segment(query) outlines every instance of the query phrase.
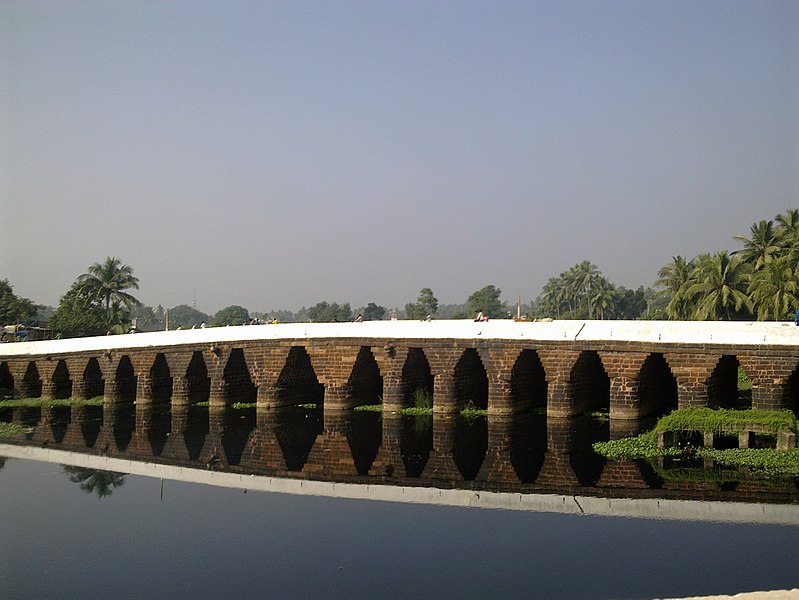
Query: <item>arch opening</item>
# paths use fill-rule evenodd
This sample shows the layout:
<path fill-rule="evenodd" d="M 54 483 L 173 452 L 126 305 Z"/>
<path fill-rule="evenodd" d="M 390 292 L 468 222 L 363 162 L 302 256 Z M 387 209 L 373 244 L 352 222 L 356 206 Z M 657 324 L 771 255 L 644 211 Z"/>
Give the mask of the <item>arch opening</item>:
<path fill-rule="evenodd" d="M 647 357 L 642 366 L 638 376 L 639 384 L 638 392 L 639 410 L 639 417 L 645 417 L 654 415 L 659 416 L 667 414 L 678 408 L 678 389 L 677 382 L 663 354 L 659 353 L 652 353 Z"/>
<path fill-rule="evenodd" d="M 418 402 L 424 403 L 432 401 L 434 386 L 434 380 L 429 363 L 422 348 L 409 348 L 408 353 L 402 371 L 402 385 L 403 407 L 413 406 Z"/>
<path fill-rule="evenodd" d="M 83 372 L 83 384 L 84 396 L 86 399 L 104 396 L 104 384 L 103 375 L 97 357 L 91 357 L 88 362 Z"/>
<path fill-rule="evenodd" d="M 544 369 L 536 350 L 524 349 L 519 355 L 511 371 L 511 404 L 514 412 L 521 412 L 535 408 L 546 408 L 547 402 L 548 386 Z"/>
<path fill-rule="evenodd" d="M 365 346 L 360 348 L 356 361 L 347 383 L 349 394 L 348 403 L 352 406 L 382 404 L 383 378 L 370 347 Z"/>
<path fill-rule="evenodd" d="M 188 400 L 189 404 L 195 404 L 208 401 L 210 396 L 211 380 L 208 374 L 207 366 L 201 351 L 194 351 L 185 375 L 186 379 Z"/>
<path fill-rule="evenodd" d="M 733 355 L 722 355 L 707 381 L 708 406 L 712 408 L 737 409 L 748 409 L 752 407 L 751 382 L 745 372 L 741 367 L 737 357 Z"/>
<path fill-rule="evenodd" d="M 318 408 L 322 406 L 324 399 L 324 387 L 319 381 L 313 368 L 310 357 L 304 347 L 294 346 L 290 349 L 285 363 L 276 383 L 276 398 L 279 405 L 308 405 L 315 404 Z"/>
<path fill-rule="evenodd" d="M 784 390 L 783 405 L 786 409 L 791 410 L 799 419 L 799 363 L 787 380 Z"/>
<path fill-rule="evenodd" d="M 22 392 L 24 397 L 33 398 L 41 397 L 42 387 L 42 383 L 36 363 L 32 361 L 30 361 L 22 380 L 23 388 Z"/>
<path fill-rule="evenodd" d="M 571 415 L 577 415 L 587 413 L 592 411 L 609 412 L 610 404 L 610 381 L 597 351 L 582 351 L 571 371 L 569 383 L 569 392 L 571 400 Z"/>
<path fill-rule="evenodd" d="M 12 398 L 14 394 L 14 379 L 6 362 L 0 362 L 0 399 L 7 398 Z"/>
<path fill-rule="evenodd" d="M 53 398 L 58 399 L 67 399 L 72 397 L 72 383 L 69 371 L 65 361 L 63 360 L 59 360 L 54 371 L 52 384 L 53 386 Z"/>
<path fill-rule="evenodd" d="M 165 355 L 162 353 L 158 353 L 149 372 L 151 387 L 151 398 L 153 403 L 158 404 L 168 404 L 171 402 L 173 381 Z"/>
<path fill-rule="evenodd" d="M 133 404 L 136 399 L 137 378 L 129 355 L 123 355 L 120 360 L 116 370 L 115 377 L 117 392 L 117 398 L 119 402 Z"/>
<path fill-rule="evenodd" d="M 225 404 L 242 403 L 256 403 L 256 388 L 251 378 L 250 372 L 242 348 L 233 348 L 231 352 L 223 372 Z"/>
<path fill-rule="evenodd" d="M 454 373 L 455 387 L 455 398 L 456 408 L 460 410 L 471 405 L 479 409 L 488 409 L 488 380 L 486 371 L 476 349 L 468 348 L 463 353 L 455 367 Z"/>

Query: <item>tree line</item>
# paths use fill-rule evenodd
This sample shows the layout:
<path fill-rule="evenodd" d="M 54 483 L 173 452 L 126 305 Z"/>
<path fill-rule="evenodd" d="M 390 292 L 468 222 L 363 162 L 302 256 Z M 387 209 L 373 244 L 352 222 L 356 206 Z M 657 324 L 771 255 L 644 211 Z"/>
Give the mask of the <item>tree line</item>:
<path fill-rule="evenodd" d="M 15 295 L 8 280 L 0 280 L 0 324 L 41 324 L 64 336 L 78 336 L 125 333 L 132 330 L 154 330 L 277 322 L 340 322 L 356 320 L 468 318 L 479 311 L 488 318 L 514 317 L 518 311 L 529 318 L 577 319 L 770 320 L 788 320 L 799 305 L 799 210 L 791 209 L 771 220 L 762 220 L 752 225 L 748 234 L 732 237 L 743 246 L 737 250 L 702 254 L 692 259 L 676 256 L 659 270 L 653 288 L 642 286 L 633 290 L 611 283 L 589 259 L 581 261 L 559 275 L 548 280 L 539 296 L 528 304 L 511 306 L 501 299 L 501 290 L 492 284 L 473 292 L 463 304 L 440 304 L 431 287 L 422 287 L 415 302 L 409 302 L 401 309 L 388 309 L 373 302 L 353 310 L 350 304 L 324 301 L 298 311 L 278 310 L 252 313 L 240 305 L 229 305 L 211 316 L 185 304 L 169 308 L 144 306 L 130 291 L 139 289 L 139 281 L 130 267 L 114 256 L 92 265 L 75 280 L 55 310 Z"/>

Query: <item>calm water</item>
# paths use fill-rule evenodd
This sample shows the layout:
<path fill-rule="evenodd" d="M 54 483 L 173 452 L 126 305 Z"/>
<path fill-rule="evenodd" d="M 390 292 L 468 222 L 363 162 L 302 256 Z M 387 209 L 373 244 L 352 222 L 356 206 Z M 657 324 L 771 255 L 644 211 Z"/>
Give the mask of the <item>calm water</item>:
<path fill-rule="evenodd" d="M 0 598 L 221 598 L 489 598 L 648 598 L 788 588 L 799 586 L 799 526 L 627 518 L 428 505 L 333 498 L 225 488 L 136 475 L 106 475 L 104 488 L 95 471 L 30 460 L 6 459 L 0 472 Z M 67 413 L 25 416 L 39 426 L 27 444 L 78 451 L 82 439 L 84 453 L 132 459 L 149 452 L 147 460 L 207 471 L 249 472 L 260 459 L 268 476 L 282 463 L 282 477 L 449 488 L 505 489 L 486 472 L 502 473 L 513 491 L 545 492 L 542 479 L 552 478 L 553 460 L 570 475 L 557 485 L 559 493 L 646 497 L 674 497 L 681 485 L 694 499 L 706 492 L 722 500 L 735 492 L 730 484 L 673 484 L 650 473 L 648 486 L 634 477 L 635 489 L 608 483 L 610 466 L 588 455 L 590 436 L 608 436 L 606 425 L 584 426 L 581 440 L 570 433 L 562 440 L 552 428 L 523 419 L 496 426 L 482 422 L 446 424 L 408 420 L 384 422 L 374 415 L 339 417 L 285 413 L 266 422 L 253 411 L 230 412 L 218 418 L 131 414 L 109 421 L 109 414 L 71 415 Z M 795 483 L 765 497 L 795 502 Z M 403 464 L 390 463 L 389 445 L 402 448 L 393 455 Z M 172 446 L 179 433 L 180 453 Z M 515 468 L 501 470 L 502 459 Z"/>

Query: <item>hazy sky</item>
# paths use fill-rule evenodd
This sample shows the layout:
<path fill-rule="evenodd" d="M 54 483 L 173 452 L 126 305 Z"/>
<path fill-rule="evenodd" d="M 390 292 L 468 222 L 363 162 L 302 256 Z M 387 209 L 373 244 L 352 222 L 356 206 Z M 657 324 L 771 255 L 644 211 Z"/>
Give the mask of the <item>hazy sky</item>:
<path fill-rule="evenodd" d="M 421 287 L 431 287 L 441 303 L 463 302 L 470 293 L 490 283 L 502 289 L 505 301 L 534 299 L 545 282 L 583 259 L 590 259 L 612 282 L 630 287 L 653 284 L 658 269 L 674 256 L 737 248 L 732 235 L 747 233 L 751 224 L 799 205 L 799 1 L 465 1 L 217 2 L 0 0 L 0 279 L 8 278 L 16 293 L 51 306 L 91 264 L 116 255 L 140 277 L 139 298 L 148 305 L 193 304 L 207 313 L 235 303 L 254 311 L 309 306 L 323 300 L 395 307 L 415 300 Z"/>

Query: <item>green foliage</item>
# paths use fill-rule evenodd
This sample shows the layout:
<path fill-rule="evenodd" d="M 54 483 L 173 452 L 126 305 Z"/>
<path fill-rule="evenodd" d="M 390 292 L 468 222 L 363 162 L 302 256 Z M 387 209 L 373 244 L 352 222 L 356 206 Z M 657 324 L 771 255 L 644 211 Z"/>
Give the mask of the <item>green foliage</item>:
<path fill-rule="evenodd" d="M 715 410 L 706 408 L 679 409 L 660 419 L 653 429 L 639 436 L 595 443 L 593 447 L 597 453 L 611 460 L 626 460 L 645 459 L 650 461 L 664 478 L 672 479 L 727 480 L 750 478 L 799 477 L 799 448 L 785 451 L 749 448 L 720 450 L 712 448 L 672 447 L 661 449 L 657 448 L 657 433 L 663 431 L 686 431 L 713 432 L 717 434 L 742 432 L 753 426 L 765 429 L 773 434 L 782 431 L 796 432 L 797 423 L 796 418 L 791 411 L 754 411 Z M 680 468 L 665 470 L 659 469 L 654 461 L 660 457 L 710 459 L 719 467 L 736 469 L 734 472 L 720 474 L 713 471 Z"/>
<path fill-rule="evenodd" d="M 232 305 L 222 309 L 215 314 L 211 320 L 211 325 L 214 326 L 241 325 L 250 321 L 250 316 L 246 308 L 236 305 Z"/>
<path fill-rule="evenodd" d="M 460 414 L 467 419 L 473 419 L 479 417 L 486 417 L 488 413 L 487 409 L 483 409 L 479 408 L 470 399 L 466 406 L 462 409 Z"/>
<path fill-rule="evenodd" d="M 308 309 L 308 316 L 311 322 L 342 322 L 351 321 L 353 317 L 349 302 L 341 305 L 335 303 L 329 304 L 328 302 L 322 301 Z"/>
<path fill-rule="evenodd" d="M 365 412 L 383 412 L 383 404 L 377 404 L 375 405 L 362 405 L 354 407 L 354 411 Z"/>
<path fill-rule="evenodd" d="M 432 415 L 433 409 L 433 396 L 427 389 L 421 388 L 417 388 L 412 395 L 414 405 L 411 407 L 407 407 L 400 410 L 400 414 L 412 416 L 427 416 Z"/>
<path fill-rule="evenodd" d="M 793 312 L 799 305 L 799 210 L 791 209 L 771 220 L 761 220 L 751 226 L 749 236 L 736 234 L 733 238 L 744 246 L 730 254 L 726 251 L 702 255 L 690 261 L 679 255 L 660 270 L 656 286 L 663 289 L 658 293 L 669 300 L 666 312 L 668 318 L 682 320 L 727 320 L 753 318 L 760 320 L 787 320 L 793 316 Z"/>
<path fill-rule="evenodd" d="M 14 295 L 12 287 L 6 278 L 0 281 L 0 326 L 15 324 L 26 324 L 36 317 L 39 307 L 31 300 Z"/>
<path fill-rule="evenodd" d="M 178 305 L 168 310 L 168 316 L 170 329 L 174 329 L 178 327 L 187 328 L 204 323 L 210 323 L 210 316 L 205 313 L 195 309 L 187 305 Z"/>
<path fill-rule="evenodd" d="M 500 299 L 501 294 L 501 290 L 493 285 L 488 285 L 476 291 L 468 297 L 467 302 L 472 313 L 480 311 L 486 316 L 492 318 L 500 318 L 506 316 L 507 312 L 507 308 Z"/>
<path fill-rule="evenodd" d="M 80 485 L 80 489 L 89 494 L 96 494 L 98 498 L 103 498 L 111 495 L 115 489 L 123 486 L 125 481 L 125 474 L 121 473 L 66 465 L 62 465 L 64 471 L 68 476 L 69 480 Z"/>
<path fill-rule="evenodd" d="M 48 321 L 48 327 L 64 337 L 79 337 L 105 334 L 108 329 L 107 315 L 99 299 L 92 293 L 86 290 L 81 283 L 76 281 L 62 298 L 57 308 Z"/>
<path fill-rule="evenodd" d="M 59 406 L 63 407 L 80 406 L 102 406 L 104 401 L 102 395 L 88 399 L 73 398 L 65 399 L 43 399 L 39 397 L 35 398 L 11 399 L 6 399 L 0 400 L 0 408 L 30 408 L 53 407 Z"/>
<path fill-rule="evenodd" d="M 361 311 L 363 316 L 364 320 L 368 321 L 383 320 L 385 316 L 386 311 L 385 307 L 379 306 L 374 303 L 375 302 L 371 302 Z"/>
<path fill-rule="evenodd" d="M 142 306 L 132 308 L 129 316 L 132 324 L 135 320 L 136 329 L 142 331 L 159 331 L 164 329 L 165 312 L 162 306 L 158 306 L 154 309 L 152 306 Z"/>
<path fill-rule="evenodd" d="M 415 319 L 419 320 L 424 319 L 429 315 L 433 316 L 437 313 L 439 306 L 438 300 L 434 295 L 430 288 L 426 287 L 421 289 L 418 297 L 416 303 L 410 303 L 406 304 L 405 309 L 406 315 L 408 319 Z"/>
<path fill-rule="evenodd" d="M 234 402 L 229 406 L 235 410 L 251 409 L 257 407 L 257 403 Z"/>
<path fill-rule="evenodd" d="M 106 324 L 109 328 L 123 324 L 127 321 L 129 313 L 132 308 L 141 305 L 141 302 L 125 290 L 132 289 L 138 289 L 138 278 L 134 276 L 132 267 L 122 264 L 120 260 L 114 257 L 107 257 L 104 263 L 96 263 L 89 267 L 86 273 L 79 276 L 76 280 L 84 294 L 91 298 L 100 301 L 104 307 L 106 316 Z"/>
<path fill-rule="evenodd" d="M 413 391 L 412 395 L 414 407 L 420 409 L 432 409 L 433 403 L 433 396 L 431 392 L 424 388 L 418 388 Z"/>
<path fill-rule="evenodd" d="M 652 293 L 640 286 L 636 291 L 616 286 L 603 276 L 596 266 L 586 260 L 573 266 L 567 271 L 548 280 L 534 306 L 532 311 L 538 316 L 557 318 L 584 319 L 609 319 L 613 318 L 628 319 L 639 318 L 647 312 L 648 298 Z"/>
<path fill-rule="evenodd" d="M 768 432 L 775 433 L 782 431 L 797 433 L 797 421 L 795 415 L 789 410 L 747 410 L 713 409 L 702 407 L 692 408 L 677 410 L 661 418 L 654 428 L 652 432 L 679 431 L 694 431 L 720 433 L 742 432 L 754 425 Z"/>
<path fill-rule="evenodd" d="M 34 428 L 13 423 L 4 422 L 0 422 L 0 437 L 9 437 L 28 434 L 33 432 Z"/>

